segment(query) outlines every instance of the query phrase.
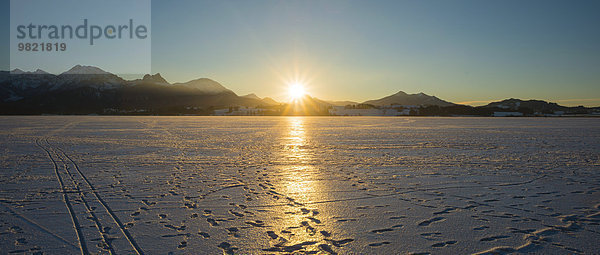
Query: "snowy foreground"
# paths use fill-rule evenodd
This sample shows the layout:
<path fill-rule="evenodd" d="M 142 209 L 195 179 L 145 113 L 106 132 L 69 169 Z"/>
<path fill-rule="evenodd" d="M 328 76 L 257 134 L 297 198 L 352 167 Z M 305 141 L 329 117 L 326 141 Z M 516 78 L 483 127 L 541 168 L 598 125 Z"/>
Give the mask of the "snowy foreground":
<path fill-rule="evenodd" d="M 599 254 L 600 248 L 600 119 L 483 118 L 271 117 L 37 117 L 0 117 L 0 254 L 77 254 L 81 253 L 150 254 L 412 254 L 530 253 L 547 254 Z"/>

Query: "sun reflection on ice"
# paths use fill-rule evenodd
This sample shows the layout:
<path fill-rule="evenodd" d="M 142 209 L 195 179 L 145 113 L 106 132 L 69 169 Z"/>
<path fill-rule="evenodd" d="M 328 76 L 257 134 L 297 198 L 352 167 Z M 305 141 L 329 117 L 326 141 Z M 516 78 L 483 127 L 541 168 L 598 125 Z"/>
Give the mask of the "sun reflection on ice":
<path fill-rule="evenodd" d="M 276 211 L 273 218 L 278 219 L 274 225 L 277 226 L 276 233 L 284 237 L 285 242 L 273 247 L 273 251 L 300 252 L 319 252 L 318 244 L 325 244 L 322 234 L 318 231 L 323 227 L 319 219 L 322 215 L 316 206 L 311 206 L 310 203 L 323 199 L 320 184 L 318 180 L 318 170 L 314 165 L 314 154 L 311 150 L 310 132 L 306 127 L 306 117 L 289 117 L 284 120 L 286 126 L 281 135 L 281 149 L 278 153 L 281 157 L 281 164 L 278 169 L 282 197 L 277 201 L 287 204 Z"/>
<path fill-rule="evenodd" d="M 306 131 L 305 133 L 303 119 L 302 117 L 289 117 L 289 136 L 287 137 L 287 141 L 285 145 L 285 150 L 290 154 L 288 155 L 296 157 L 301 157 L 301 158 L 305 156 L 304 150 Z"/>
<path fill-rule="evenodd" d="M 291 254 L 302 253 L 320 254 L 324 252 L 328 254 L 335 254 L 341 243 L 332 239 L 341 234 L 340 230 L 333 229 L 330 221 L 332 217 L 330 208 L 324 207 L 323 201 L 331 200 L 330 193 L 332 187 L 325 185 L 322 171 L 319 167 L 318 153 L 315 149 L 315 140 L 311 135 L 311 117 L 288 117 L 282 119 L 284 123 L 280 138 L 280 149 L 275 153 L 280 159 L 276 168 L 277 183 L 273 197 L 279 206 L 271 212 L 271 218 L 275 220 L 270 231 L 270 247 L 262 250 L 273 252 L 283 252 Z"/>
<path fill-rule="evenodd" d="M 288 161 L 286 165 L 285 173 L 286 185 L 288 193 L 303 202 L 314 202 L 313 193 L 318 192 L 315 181 L 315 168 L 310 163 L 312 159 L 312 155 L 307 149 L 307 136 L 304 125 L 305 117 L 291 117 L 288 119 L 289 127 L 289 131 L 283 153 Z"/>

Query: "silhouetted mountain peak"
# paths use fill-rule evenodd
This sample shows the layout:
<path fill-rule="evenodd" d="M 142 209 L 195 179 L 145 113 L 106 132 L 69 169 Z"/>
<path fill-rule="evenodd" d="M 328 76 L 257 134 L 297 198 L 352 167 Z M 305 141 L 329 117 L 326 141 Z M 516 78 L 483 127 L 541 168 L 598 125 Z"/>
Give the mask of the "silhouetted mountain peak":
<path fill-rule="evenodd" d="M 40 69 L 35 69 L 37 70 L 32 73 L 36 74 L 49 74 L 49 73 Z"/>
<path fill-rule="evenodd" d="M 248 94 L 240 97 L 255 99 L 260 100 L 262 99 L 256 95 L 257 94 L 252 93 L 250 94 Z"/>
<path fill-rule="evenodd" d="M 213 80 L 206 78 L 201 78 L 194 80 L 183 83 L 176 83 L 172 85 L 177 86 L 183 86 L 199 90 L 205 93 L 212 94 L 216 94 L 225 92 L 229 92 L 233 93 L 232 91 L 224 87 L 224 86 L 217 82 Z"/>
<path fill-rule="evenodd" d="M 160 84 L 170 84 L 159 74 L 161 73 L 157 73 L 154 75 L 147 74 L 143 76 L 142 81 L 147 82 L 155 83 Z"/>
<path fill-rule="evenodd" d="M 389 96 L 375 100 L 370 100 L 363 103 L 368 104 L 381 106 L 388 105 L 424 105 L 447 106 L 453 105 L 455 104 L 440 99 L 434 96 L 430 96 L 422 92 L 415 94 L 408 94 L 402 91 L 401 91 Z"/>
<path fill-rule="evenodd" d="M 68 74 L 111 74 L 97 67 L 93 66 L 86 66 L 80 65 L 76 65 L 67 71 L 62 73 L 61 75 Z"/>
<path fill-rule="evenodd" d="M 266 103 L 264 104 L 272 105 L 276 105 L 280 104 L 280 103 L 269 97 L 266 97 L 262 99 L 262 102 Z"/>
<path fill-rule="evenodd" d="M 335 101 L 327 100 L 329 101 L 324 101 L 334 106 L 341 106 L 352 105 L 356 105 L 360 103 L 353 101 Z"/>
<path fill-rule="evenodd" d="M 36 70 L 32 72 L 26 71 L 24 71 L 18 68 L 16 68 L 9 72 L 12 74 L 49 74 L 49 73 L 44 71 L 40 69 L 36 69 Z"/>
<path fill-rule="evenodd" d="M 11 71 L 9 72 L 12 74 L 21 74 L 25 73 L 24 71 L 18 68 L 16 68 Z"/>
<path fill-rule="evenodd" d="M 569 107 L 562 106 L 555 103 L 545 101 L 541 100 L 524 100 L 512 98 L 507 99 L 497 102 L 493 102 L 483 107 L 495 107 L 504 109 L 515 110 L 526 108 L 538 112 L 544 112 L 563 111 L 568 109 Z"/>

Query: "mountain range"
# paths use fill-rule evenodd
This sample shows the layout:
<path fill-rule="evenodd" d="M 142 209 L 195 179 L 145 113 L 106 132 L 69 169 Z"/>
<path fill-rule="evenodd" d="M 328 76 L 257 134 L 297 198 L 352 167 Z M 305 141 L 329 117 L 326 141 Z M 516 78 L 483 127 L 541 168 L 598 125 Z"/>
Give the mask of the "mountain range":
<path fill-rule="evenodd" d="M 206 78 L 201 78 L 182 83 L 170 83 L 158 73 L 144 75 L 142 79 L 125 80 L 118 76 L 93 66 L 77 65 L 57 76 L 39 69 L 31 72 L 16 69 L 12 71 L 0 71 L 0 114 L 91 114 L 126 114 L 130 113 L 149 114 L 209 114 L 215 109 L 231 107 L 250 107 L 273 108 L 284 105 L 268 97 L 261 98 L 253 94 L 240 96 L 216 81 Z M 349 101 L 325 101 L 305 95 L 304 101 L 317 108 L 316 112 L 323 113 L 328 107 L 352 105 L 369 105 L 373 107 L 391 107 L 402 106 L 457 109 L 462 109 L 467 106 L 458 105 L 423 93 L 411 94 L 400 91 L 392 95 L 360 103 Z M 538 100 L 507 99 L 499 102 L 494 102 L 482 107 L 492 109 L 514 111 L 526 109 L 532 112 L 553 112 L 557 111 L 580 112 L 596 108 L 574 107 L 567 107 Z"/>
<path fill-rule="evenodd" d="M 434 96 L 430 96 L 423 93 L 413 94 L 408 94 L 400 90 L 398 93 L 385 97 L 375 100 L 370 100 L 363 103 L 368 104 L 379 106 L 392 105 L 411 105 L 418 106 L 423 105 L 446 106 L 450 106 L 455 104 L 440 99 Z"/>
<path fill-rule="evenodd" d="M 96 67 L 76 65 L 69 70 L 58 75 L 53 75 L 38 69 L 34 72 L 26 72 L 16 69 L 10 72 L 0 72 L 0 114 L 38 114 L 42 113 L 73 114 L 103 113 L 107 111 L 132 112 L 151 112 L 159 114 L 168 114 L 180 112 L 188 107 L 196 109 L 192 113 L 202 114 L 211 108 L 234 106 L 246 106 L 250 107 L 274 105 L 278 103 L 271 99 L 240 97 L 219 83 L 210 79 L 202 78 L 182 83 L 169 84 L 159 73 L 152 75 L 147 74 L 143 78 L 129 81 Z"/>

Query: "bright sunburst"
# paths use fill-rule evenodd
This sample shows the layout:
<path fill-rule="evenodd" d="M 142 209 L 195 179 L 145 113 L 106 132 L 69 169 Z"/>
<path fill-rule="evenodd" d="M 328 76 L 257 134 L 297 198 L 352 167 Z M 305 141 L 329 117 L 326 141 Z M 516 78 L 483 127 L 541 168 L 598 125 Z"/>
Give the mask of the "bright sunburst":
<path fill-rule="evenodd" d="M 289 84 L 288 92 L 290 99 L 295 100 L 302 98 L 306 93 L 304 85 L 298 82 L 293 83 Z"/>

